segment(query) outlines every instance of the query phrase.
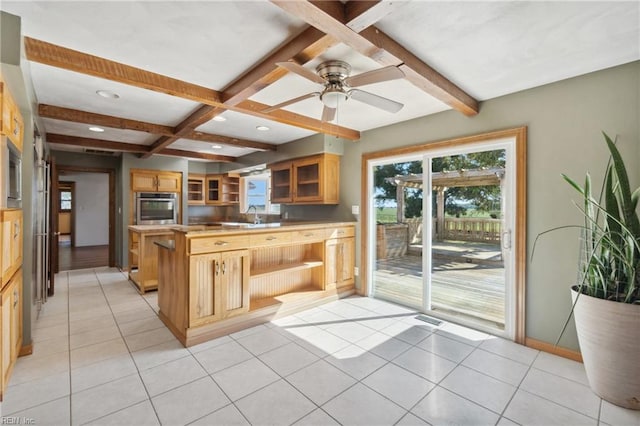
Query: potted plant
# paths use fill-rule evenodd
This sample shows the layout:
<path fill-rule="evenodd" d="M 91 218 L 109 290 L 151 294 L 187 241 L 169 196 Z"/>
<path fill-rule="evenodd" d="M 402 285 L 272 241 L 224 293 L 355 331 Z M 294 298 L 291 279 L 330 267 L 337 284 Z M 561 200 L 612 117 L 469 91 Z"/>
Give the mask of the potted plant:
<path fill-rule="evenodd" d="M 572 310 L 575 320 L 579 343 L 589 384 L 595 393 L 611 403 L 630 409 L 640 409 L 640 222 L 637 211 L 640 188 L 632 192 L 624 162 L 614 142 L 603 132 L 611 156 L 607 168 L 604 182 L 597 199 L 593 193 L 590 175 L 587 173 L 583 187 L 563 173 L 563 177 L 581 196 L 581 203 L 576 204 L 583 215 L 584 224 L 579 226 L 582 235 L 578 282 L 571 288 L 573 304 Z M 542 233 L 538 237 L 551 231 L 574 226 L 562 226 Z M 561 333 L 566 329 L 570 317 L 565 323 Z"/>

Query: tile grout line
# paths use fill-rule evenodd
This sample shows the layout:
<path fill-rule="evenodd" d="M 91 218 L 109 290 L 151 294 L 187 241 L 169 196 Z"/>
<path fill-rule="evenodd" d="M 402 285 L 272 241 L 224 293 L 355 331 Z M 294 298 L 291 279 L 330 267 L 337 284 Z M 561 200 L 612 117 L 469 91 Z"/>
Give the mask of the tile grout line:
<path fill-rule="evenodd" d="M 116 324 L 122 340 L 127 350 L 136 370 L 139 379 L 147 396 L 149 403 L 154 411 L 154 413 L 159 424 L 163 424 L 161 422 L 146 385 L 143 379 L 139 368 L 133 357 L 132 353 L 121 330 L 120 325 L 117 321 L 110 302 L 106 294 L 102 283 L 96 273 L 97 279 L 110 311 Z M 107 414 L 104 416 L 98 417 L 101 418 L 121 411 L 124 409 L 126 409 L 145 401 L 139 401 L 131 405 Z M 123 274 L 125 280 L 130 284 L 128 278 Z M 97 420 L 98 419 L 93 419 L 89 421 Z M 137 297 L 141 297 L 139 293 Z"/>

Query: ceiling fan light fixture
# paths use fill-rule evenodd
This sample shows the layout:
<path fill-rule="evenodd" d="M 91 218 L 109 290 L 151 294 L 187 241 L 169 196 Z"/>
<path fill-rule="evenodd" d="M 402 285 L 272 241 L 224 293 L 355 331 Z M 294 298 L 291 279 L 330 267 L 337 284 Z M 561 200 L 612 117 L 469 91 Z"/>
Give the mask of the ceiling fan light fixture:
<path fill-rule="evenodd" d="M 98 95 L 105 98 L 112 99 L 117 99 L 121 97 L 116 93 L 112 91 L 106 90 L 97 90 L 96 93 Z"/>
<path fill-rule="evenodd" d="M 341 89 L 333 89 L 329 88 L 321 94 L 320 98 L 324 105 L 329 108 L 336 109 L 338 105 L 342 103 L 348 99 L 348 94 Z"/>

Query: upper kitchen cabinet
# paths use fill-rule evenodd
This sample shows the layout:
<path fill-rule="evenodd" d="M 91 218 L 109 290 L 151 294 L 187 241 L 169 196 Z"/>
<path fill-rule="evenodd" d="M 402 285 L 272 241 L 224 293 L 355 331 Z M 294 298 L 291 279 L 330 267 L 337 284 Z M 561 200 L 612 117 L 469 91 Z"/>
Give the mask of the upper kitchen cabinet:
<path fill-rule="evenodd" d="M 239 203 L 239 178 L 231 176 L 227 174 L 219 174 L 215 175 L 207 175 L 205 183 L 205 203 L 215 205 L 231 205 Z"/>
<path fill-rule="evenodd" d="M 22 210 L 18 209 L 0 210 L 0 224 L 2 225 L 0 229 L 0 240 L 2 241 L 1 270 L 2 285 L 4 286 L 11 278 L 14 274 L 22 265 L 23 238 L 22 217 Z"/>
<path fill-rule="evenodd" d="M 188 176 L 188 205 L 205 205 L 205 184 L 206 178 L 204 174 L 191 174 L 191 172 Z"/>
<path fill-rule="evenodd" d="M 0 106 L 2 110 L 0 117 L 1 121 L 0 126 L 0 132 L 9 138 L 19 151 L 22 151 L 24 127 L 22 115 L 9 90 L 5 82 L 0 79 Z"/>
<path fill-rule="evenodd" d="M 133 192 L 169 192 L 180 193 L 182 188 L 182 174 L 179 172 L 167 172 L 152 170 L 131 169 L 131 187 Z"/>
<path fill-rule="evenodd" d="M 272 203 L 293 204 L 339 204 L 339 177 L 340 159 L 338 155 L 325 153 L 268 165 L 271 172 L 272 186 L 272 194 L 271 199 Z"/>

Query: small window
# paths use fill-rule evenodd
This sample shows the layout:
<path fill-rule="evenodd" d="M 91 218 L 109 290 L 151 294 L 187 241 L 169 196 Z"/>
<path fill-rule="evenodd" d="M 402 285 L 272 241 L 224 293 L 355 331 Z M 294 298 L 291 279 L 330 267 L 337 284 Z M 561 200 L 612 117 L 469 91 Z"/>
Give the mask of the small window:
<path fill-rule="evenodd" d="M 68 190 L 65 190 L 61 189 L 60 192 L 60 205 L 59 210 L 62 212 L 66 212 L 71 211 L 72 207 L 72 191 Z"/>
<path fill-rule="evenodd" d="M 271 186 L 270 173 L 262 173 L 264 174 L 247 176 L 241 178 L 241 211 L 245 213 L 250 206 L 255 206 L 258 213 L 271 214 L 280 214 L 280 204 L 270 204 L 271 192 L 270 184 Z"/>

